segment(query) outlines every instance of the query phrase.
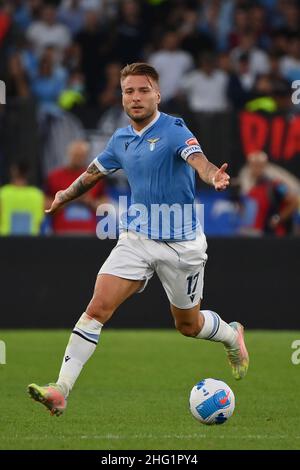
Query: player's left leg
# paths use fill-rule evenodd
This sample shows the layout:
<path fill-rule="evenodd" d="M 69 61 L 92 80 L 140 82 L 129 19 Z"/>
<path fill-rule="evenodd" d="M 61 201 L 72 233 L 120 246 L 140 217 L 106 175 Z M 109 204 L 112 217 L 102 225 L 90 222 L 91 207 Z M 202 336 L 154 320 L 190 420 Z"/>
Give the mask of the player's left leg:
<path fill-rule="evenodd" d="M 200 310 L 200 302 L 196 306 L 186 309 L 179 308 L 171 304 L 171 312 L 175 321 L 175 325 L 177 330 L 184 335 L 198 339 L 204 339 L 223 343 L 232 369 L 233 376 L 236 380 L 243 378 L 247 373 L 249 362 L 249 358 L 244 339 L 244 330 L 242 325 L 236 321 L 229 324 L 222 320 L 218 314 L 209 310 Z"/>
<path fill-rule="evenodd" d="M 95 351 L 100 335 L 102 327 L 111 316 L 120 304 L 142 287 L 145 281 L 125 279 L 114 275 L 100 274 L 97 278 L 93 297 L 86 310 L 77 322 L 69 340 L 65 353 L 57 382 L 42 386 L 33 383 L 28 386 L 28 393 L 34 400 L 41 403 L 49 410 L 52 415 L 60 416 L 64 411 L 67 405 L 67 398 L 81 372 L 83 367 Z"/>

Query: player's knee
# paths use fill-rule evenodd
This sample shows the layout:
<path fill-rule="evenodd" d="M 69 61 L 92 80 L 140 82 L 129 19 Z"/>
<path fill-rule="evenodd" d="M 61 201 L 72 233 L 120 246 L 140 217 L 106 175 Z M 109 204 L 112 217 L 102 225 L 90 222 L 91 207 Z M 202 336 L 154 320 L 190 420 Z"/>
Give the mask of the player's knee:
<path fill-rule="evenodd" d="M 179 331 L 182 335 L 190 337 L 194 337 L 198 335 L 199 331 L 199 326 L 191 323 L 180 323 L 176 322 L 175 326 L 176 326 L 177 331 Z"/>
<path fill-rule="evenodd" d="M 111 302 L 109 302 L 105 299 L 95 299 L 93 298 L 88 306 L 86 310 L 86 312 L 90 317 L 94 318 L 103 324 L 111 317 L 114 311 L 114 307 Z"/>

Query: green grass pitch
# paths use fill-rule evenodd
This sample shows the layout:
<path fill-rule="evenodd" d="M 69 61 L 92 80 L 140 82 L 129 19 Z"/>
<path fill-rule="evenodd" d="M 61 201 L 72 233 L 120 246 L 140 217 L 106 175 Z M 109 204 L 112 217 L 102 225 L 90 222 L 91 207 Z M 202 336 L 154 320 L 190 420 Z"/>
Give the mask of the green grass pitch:
<path fill-rule="evenodd" d="M 127 330 L 119 331 L 106 329 L 102 331 L 101 339 L 96 352 L 84 369 L 70 397 L 66 413 L 61 417 L 52 417 L 42 405 L 33 401 L 27 396 L 26 385 L 32 382 L 42 384 L 56 380 L 61 360 L 69 335 L 68 331 L 1 331 L 0 338 L 6 345 L 6 365 L 0 365 L 1 408 L 0 449 L 97 449 L 107 450 L 122 449 L 169 450 L 182 449 L 191 450 L 214 449 L 300 449 L 300 365 L 294 365 L 291 360 L 293 340 L 300 339 L 300 332 L 248 331 L 246 337 L 250 355 L 250 366 L 248 374 L 244 380 L 237 382 L 232 378 L 222 345 L 214 343 L 183 337 L 174 330 Z M 236 408 L 233 417 L 225 424 L 218 426 L 206 426 L 199 423 L 193 418 L 188 409 L 188 398 L 191 389 L 200 379 L 214 377 L 224 380 L 231 386 L 236 396 Z"/>

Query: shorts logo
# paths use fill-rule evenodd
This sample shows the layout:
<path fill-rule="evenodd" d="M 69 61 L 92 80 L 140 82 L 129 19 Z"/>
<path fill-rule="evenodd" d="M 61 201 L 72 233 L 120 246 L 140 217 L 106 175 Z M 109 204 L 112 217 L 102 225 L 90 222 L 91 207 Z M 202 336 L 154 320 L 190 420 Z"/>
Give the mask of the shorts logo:
<path fill-rule="evenodd" d="M 147 142 L 151 143 L 150 144 L 150 151 L 153 151 L 155 148 L 156 141 L 157 142 L 161 139 L 159 138 L 150 138 L 146 140 L 148 141 Z"/>
<path fill-rule="evenodd" d="M 199 143 L 195 137 L 192 137 L 185 141 L 186 144 L 190 146 L 195 145 L 199 145 Z"/>

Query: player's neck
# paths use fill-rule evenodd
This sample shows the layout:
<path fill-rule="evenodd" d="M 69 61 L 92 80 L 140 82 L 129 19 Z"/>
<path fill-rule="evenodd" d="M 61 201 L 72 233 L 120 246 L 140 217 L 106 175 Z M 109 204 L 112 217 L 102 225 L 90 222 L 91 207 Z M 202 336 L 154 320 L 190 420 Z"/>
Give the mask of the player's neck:
<path fill-rule="evenodd" d="M 138 122 L 136 122 L 132 120 L 131 123 L 133 128 L 136 132 L 140 132 L 144 130 L 143 129 L 147 127 L 156 121 L 160 114 L 158 110 L 156 110 L 153 115 L 152 115 L 148 118 L 142 121 Z"/>

